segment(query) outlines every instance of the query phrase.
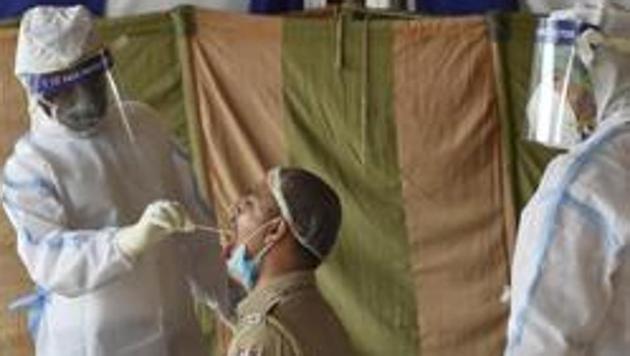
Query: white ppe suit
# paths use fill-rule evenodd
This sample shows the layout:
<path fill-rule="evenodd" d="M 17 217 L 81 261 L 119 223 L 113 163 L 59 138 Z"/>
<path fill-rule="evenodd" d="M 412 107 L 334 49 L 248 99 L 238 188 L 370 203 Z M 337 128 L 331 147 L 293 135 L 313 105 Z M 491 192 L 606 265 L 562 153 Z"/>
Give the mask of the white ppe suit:
<path fill-rule="evenodd" d="M 137 222 L 147 205 L 158 199 L 181 201 L 197 223 L 214 224 L 212 213 L 203 207 L 195 192 L 193 179 L 187 162 L 159 126 L 157 116 L 149 107 L 138 103 L 126 102 L 122 105 L 131 119 L 135 140 L 133 145 L 125 132 L 117 110 L 111 107 L 106 117 L 92 134 L 76 133 L 48 117 L 38 105 L 31 106 L 32 128 L 18 142 L 4 167 L 2 194 L 4 207 L 16 231 L 18 254 L 39 291 L 35 297 L 25 300 L 33 312 L 32 324 L 37 356 L 191 356 L 208 354 L 195 316 L 192 293 L 205 302 L 216 303 L 226 317 L 231 313 L 225 268 L 216 236 L 189 234 L 165 239 L 149 249 L 137 260 L 128 259 L 121 252 L 114 239 L 119 228 Z"/>
<path fill-rule="evenodd" d="M 591 70 L 601 124 L 592 137 L 552 161 L 546 170 L 538 189 L 522 213 L 512 271 L 511 311 L 505 356 L 624 356 L 630 354 L 630 193 L 630 65 L 630 55 L 604 46 L 597 50 Z M 616 22 L 605 12 L 603 30 L 612 32 L 617 36 L 630 33 L 627 20 Z"/>
<path fill-rule="evenodd" d="M 630 245 L 630 123 L 621 119 L 630 120 L 630 110 L 618 120 L 612 118 L 590 139 L 567 154 L 555 159 L 547 169 L 538 190 L 522 214 L 512 272 L 511 314 L 509 323 L 506 356 L 534 356 L 587 355 L 624 356 L 630 351 L 630 257 L 627 253 Z"/>

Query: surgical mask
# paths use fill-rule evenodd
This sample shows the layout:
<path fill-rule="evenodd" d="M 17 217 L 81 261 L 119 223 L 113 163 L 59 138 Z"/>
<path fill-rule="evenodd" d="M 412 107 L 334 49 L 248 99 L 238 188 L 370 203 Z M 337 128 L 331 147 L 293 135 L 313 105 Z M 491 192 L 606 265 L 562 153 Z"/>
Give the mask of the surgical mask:
<path fill-rule="evenodd" d="M 272 219 L 262 225 L 255 230 L 241 243 L 235 248 L 227 262 L 227 266 L 229 275 L 243 285 L 248 290 L 253 289 L 259 277 L 259 269 L 263 258 L 275 244 L 275 241 L 263 247 L 252 259 L 247 254 L 246 243 L 257 237 L 262 230 L 270 225 L 270 224 L 278 221 L 278 219 Z"/>
<path fill-rule="evenodd" d="M 80 132 L 90 131 L 100 123 L 106 114 L 107 104 L 107 97 L 105 92 L 103 79 L 95 79 L 91 82 L 81 83 L 71 89 L 70 93 L 52 102 L 42 97 L 37 98 L 48 107 L 51 117 L 73 131 Z"/>
<path fill-rule="evenodd" d="M 73 131 L 82 132 L 92 129 L 103 119 L 107 112 L 110 81 L 108 74 L 112 67 L 113 61 L 107 49 L 101 49 L 93 55 L 82 60 L 73 67 L 47 73 L 33 74 L 24 73 L 18 76 L 34 99 L 36 99 L 52 118 Z"/>

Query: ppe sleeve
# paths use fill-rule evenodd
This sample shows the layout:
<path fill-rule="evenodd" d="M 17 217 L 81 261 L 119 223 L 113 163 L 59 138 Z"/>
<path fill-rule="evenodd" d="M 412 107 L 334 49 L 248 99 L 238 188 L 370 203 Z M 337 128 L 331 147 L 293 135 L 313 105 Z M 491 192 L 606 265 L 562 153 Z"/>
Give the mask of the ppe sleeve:
<path fill-rule="evenodd" d="M 615 260 L 620 246 L 617 241 L 607 219 L 594 208 L 570 196 L 567 192 L 564 196 L 541 199 L 524 210 L 518 236 L 517 246 L 512 273 L 513 284 L 506 356 L 540 356 L 582 355 L 595 338 L 611 302 L 614 289 L 612 276 L 617 264 Z"/>
<path fill-rule="evenodd" d="M 60 195 L 60 190 L 47 164 L 30 155 L 19 157 L 14 156 L 5 164 L 2 180 L 2 200 L 5 211 L 16 232 L 18 253 L 33 281 L 48 291 L 68 297 L 76 297 L 90 292 L 109 282 L 132 268 L 130 263 L 117 248 L 113 240 L 117 229 L 109 228 L 98 230 L 73 230 L 68 227 L 68 220 Z"/>
<path fill-rule="evenodd" d="M 189 256 L 189 280 L 195 296 L 198 300 L 208 304 L 219 312 L 226 323 L 232 326 L 235 319 L 235 312 L 239 297 L 238 287 L 231 287 L 227 273 L 226 267 L 221 254 L 220 238 L 218 234 L 202 231 L 192 233 L 196 236 L 180 240 L 186 245 Z M 195 223 L 215 227 L 216 223 L 214 212 L 209 204 L 201 197 L 188 159 L 182 151 L 175 146 L 173 156 L 184 196 L 183 202 Z"/>

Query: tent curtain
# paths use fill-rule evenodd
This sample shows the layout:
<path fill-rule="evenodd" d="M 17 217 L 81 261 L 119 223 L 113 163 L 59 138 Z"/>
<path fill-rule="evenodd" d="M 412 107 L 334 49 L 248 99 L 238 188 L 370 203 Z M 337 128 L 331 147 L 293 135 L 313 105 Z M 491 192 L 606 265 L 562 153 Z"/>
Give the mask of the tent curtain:
<path fill-rule="evenodd" d="M 199 177 L 223 225 L 232 202 L 263 177 L 264 171 L 277 164 L 297 165 L 315 171 L 334 186 L 342 198 L 344 217 L 338 245 L 318 273 L 318 283 L 345 325 L 359 355 L 456 355 L 489 356 L 502 354 L 508 308 L 498 300 L 507 283 L 517 215 L 534 190 L 547 162 L 557 153 L 518 139 L 527 98 L 530 59 L 535 21 L 531 16 L 519 14 L 458 18 L 392 17 L 361 11 L 322 12 L 313 17 L 262 17 L 189 8 L 155 15 L 103 20 L 100 25 L 113 52 L 118 77 L 127 97 L 146 101 L 164 114 L 163 119 L 192 153 Z M 15 251 L 15 237 L 4 216 L 0 218 L 0 355 L 32 355 L 22 314 L 8 314 L 5 305 L 32 287 Z M 0 159 L 5 159 L 28 123 L 23 93 L 12 73 L 16 33 L 15 24 L 0 28 Z M 210 312 L 203 312 L 206 333 L 216 339 L 214 354 L 222 354 L 230 336 L 216 328 Z"/>
<path fill-rule="evenodd" d="M 513 237 L 504 217 L 506 213 L 502 175 L 500 132 L 490 41 L 484 19 L 471 17 L 466 19 L 409 21 L 398 25 L 395 47 L 395 100 L 404 200 L 417 305 L 421 355 L 498 355 L 502 352 L 508 307 L 499 300 L 507 281 L 509 265 L 506 240 Z"/>

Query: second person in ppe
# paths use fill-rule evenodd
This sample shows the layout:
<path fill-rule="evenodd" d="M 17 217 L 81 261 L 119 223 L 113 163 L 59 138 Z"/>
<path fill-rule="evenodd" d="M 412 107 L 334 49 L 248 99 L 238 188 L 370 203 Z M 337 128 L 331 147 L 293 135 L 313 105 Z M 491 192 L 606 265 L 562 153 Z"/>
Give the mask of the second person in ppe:
<path fill-rule="evenodd" d="M 630 344 L 630 259 L 628 253 L 630 242 L 630 47 L 627 39 L 630 34 L 630 13 L 620 8 L 607 7 L 576 9 L 562 15 L 575 21 L 585 21 L 599 29 L 585 32 L 582 38 L 581 59 L 586 65 L 592 80 L 598 115 L 597 128 L 591 136 L 551 162 L 546 171 L 538 189 L 522 213 L 512 271 L 512 293 L 506 356 L 526 356 L 595 355 L 618 356 L 628 355 Z"/>

